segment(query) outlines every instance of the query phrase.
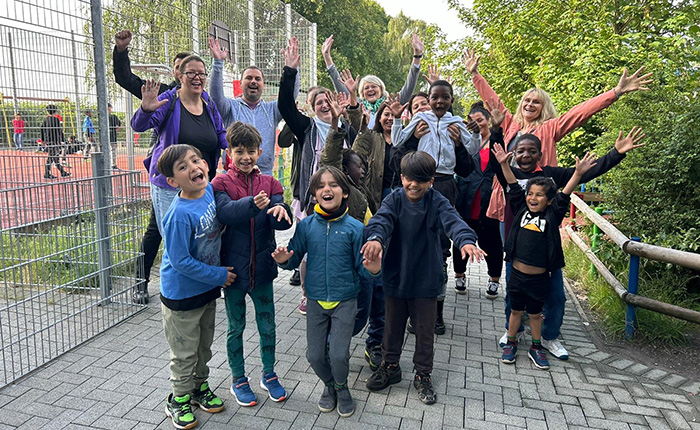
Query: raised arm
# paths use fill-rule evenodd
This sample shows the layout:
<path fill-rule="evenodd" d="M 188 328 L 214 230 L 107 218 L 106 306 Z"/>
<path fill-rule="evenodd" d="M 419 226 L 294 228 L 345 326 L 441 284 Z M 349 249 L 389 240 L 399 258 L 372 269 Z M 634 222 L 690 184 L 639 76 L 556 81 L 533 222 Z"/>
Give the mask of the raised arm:
<path fill-rule="evenodd" d="M 141 132 L 145 131 L 151 128 L 159 129 L 161 120 L 163 119 L 164 114 L 163 110 L 168 108 L 169 98 L 167 94 L 158 95 L 158 89 L 159 83 L 150 78 L 142 87 L 142 93 L 143 97 L 141 106 L 136 112 L 130 123 L 134 131 Z"/>
<path fill-rule="evenodd" d="M 420 38 L 416 33 L 411 36 L 411 44 L 413 48 L 413 59 L 407 75 L 406 82 L 398 94 L 399 102 L 403 104 L 408 102 L 416 87 L 420 74 L 420 67 L 422 56 L 423 58 L 424 45 Z"/>
<path fill-rule="evenodd" d="M 132 39 L 132 33 L 128 30 L 122 30 L 115 34 L 115 47 L 113 51 L 113 71 L 116 83 L 141 100 L 142 96 L 141 88 L 146 82 L 132 72 L 130 66 L 130 60 L 128 54 L 128 47 Z M 168 85 L 164 84 L 159 84 L 159 94 L 169 89 Z"/>
<path fill-rule="evenodd" d="M 333 42 L 333 35 L 330 35 L 324 42 L 322 45 L 322 55 L 324 59 L 329 76 L 334 86 L 335 91 L 340 92 L 349 93 L 348 89 L 345 86 L 342 82 L 340 75 L 336 67 L 333 62 L 331 55 L 331 50 Z"/>
<path fill-rule="evenodd" d="M 483 76 L 478 71 L 478 65 L 480 57 L 475 54 L 474 48 L 472 51 L 466 50 L 464 53 L 463 63 L 467 71 L 472 77 L 472 81 L 480 97 L 485 101 L 490 101 L 501 109 L 505 113 L 505 117 L 501 125 L 505 131 L 510 127 L 513 120 L 513 115 L 508 111 L 498 95 L 495 92 Z"/>
<path fill-rule="evenodd" d="M 223 83 L 223 66 L 228 54 L 228 50 L 221 51 L 219 40 L 209 37 L 209 45 L 210 53 L 214 60 L 211 71 L 209 82 L 209 95 L 216 105 L 222 118 L 224 125 L 229 125 L 234 122 L 233 114 L 231 104 L 224 94 Z"/>
<path fill-rule="evenodd" d="M 303 144 L 306 128 L 311 124 L 311 119 L 302 114 L 297 108 L 293 93 L 294 89 L 294 82 L 298 73 L 297 69 L 285 66 L 283 70 L 280 85 L 278 100 L 278 108 L 283 118 L 287 125 L 297 138 L 299 142 Z"/>

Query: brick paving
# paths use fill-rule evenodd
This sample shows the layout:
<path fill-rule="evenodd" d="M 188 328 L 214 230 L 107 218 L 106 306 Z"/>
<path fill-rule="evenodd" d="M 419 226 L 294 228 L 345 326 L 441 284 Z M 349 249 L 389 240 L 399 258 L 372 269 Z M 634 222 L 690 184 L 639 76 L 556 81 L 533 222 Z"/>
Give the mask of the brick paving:
<path fill-rule="evenodd" d="M 253 407 L 238 407 L 228 390 L 231 383 L 225 349 L 226 323 L 223 302 L 219 302 L 210 384 L 225 401 L 226 411 L 212 415 L 196 410 L 200 429 L 296 429 L 327 428 L 350 429 L 454 429 L 459 428 L 495 430 L 624 429 L 677 429 L 700 430 L 700 377 L 692 380 L 635 362 L 632 356 L 615 356 L 598 349 L 592 341 L 575 306 L 568 300 L 562 338 L 572 357 L 566 362 L 550 357 L 551 371 L 536 370 L 526 356 L 523 344 L 515 365 L 502 365 L 497 341 L 504 332 L 503 296 L 494 301 L 485 298 L 486 264 L 468 268 L 468 295 L 455 295 L 450 281 L 445 307 L 447 334 L 436 337 L 434 383 L 438 396 L 437 405 L 422 405 L 412 384 L 411 359 L 415 339 L 407 334 L 402 361 L 403 381 L 379 393 L 370 393 L 363 384 L 371 373 L 364 359 L 364 336 L 359 334 L 352 342 L 349 383 L 357 405 L 355 415 L 341 419 L 336 412 L 320 413 L 315 405 L 323 388 L 305 359 L 305 318 L 295 310 L 301 295 L 300 288 L 288 285 L 290 272 L 282 272 L 275 284 L 277 323 L 277 373 L 291 396 L 283 403 L 270 402 L 256 383 L 261 369 L 252 305 L 248 300 L 247 328 L 244 335 L 247 371 L 260 403 Z M 155 296 L 146 310 L 0 391 L 0 429 L 173 429 L 164 412 L 164 400 L 169 391 L 168 348 L 162 333 L 160 307 Z M 157 281 L 151 283 L 152 295 L 157 293 Z M 280 236 L 280 243 L 288 241 L 289 233 Z"/>

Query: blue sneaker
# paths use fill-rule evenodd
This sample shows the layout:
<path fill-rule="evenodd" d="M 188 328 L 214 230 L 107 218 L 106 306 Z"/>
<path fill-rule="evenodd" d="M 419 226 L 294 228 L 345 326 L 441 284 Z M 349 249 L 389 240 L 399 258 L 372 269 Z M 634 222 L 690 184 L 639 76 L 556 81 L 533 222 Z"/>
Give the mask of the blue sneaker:
<path fill-rule="evenodd" d="M 234 397 L 237 403 L 242 406 L 253 406 L 257 404 L 257 400 L 256 396 L 252 391 L 248 382 L 248 378 L 244 376 L 233 383 L 230 390 Z"/>
<path fill-rule="evenodd" d="M 507 364 L 511 364 L 515 363 L 517 351 L 517 343 L 507 342 L 503 347 L 502 362 Z"/>
<path fill-rule="evenodd" d="M 537 368 L 544 370 L 549 370 L 549 364 L 544 349 L 538 348 L 534 348 L 532 345 L 529 350 L 528 355 L 531 360 Z"/>
<path fill-rule="evenodd" d="M 271 372 L 263 375 L 260 384 L 261 388 L 268 392 L 269 398 L 275 402 L 280 402 L 285 400 L 287 396 L 285 389 L 281 385 L 275 372 Z"/>

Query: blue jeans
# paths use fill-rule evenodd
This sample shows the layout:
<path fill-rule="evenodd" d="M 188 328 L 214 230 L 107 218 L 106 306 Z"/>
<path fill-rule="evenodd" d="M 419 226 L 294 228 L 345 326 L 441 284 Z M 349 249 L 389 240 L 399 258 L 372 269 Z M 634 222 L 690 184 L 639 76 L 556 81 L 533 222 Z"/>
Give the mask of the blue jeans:
<path fill-rule="evenodd" d="M 14 144 L 16 148 L 23 148 L 23 133 L 14 133 Z"/>
<path fill-rule="evenodd" d="M 563 274 L 561 269 L 557 269 L 551 273 L 547 298 L 544 305 L 543 312 L 545 318 L 543 322 L 542 337 L 546 340 L 554 340 L 559 337 L 564 315 L 566 298 L 564 293 Z M 505 327 L 507 331 L 509 327 L 509 319 L 511 311 L 510 306 L 510 301 L 508 293 L 508 288 L 506 288 L 505 307 L 505 314 L 506 318 Z M 509 282 L 512 266 L 512 262 L 506 262 L 506 284 Z M 521 325 L 518 331 L 521 332 L 525 328 Z"/>
<path fill-rule="evenodd" d="M 357 313 L 353 330 L 353 336 L 359 333 L 365 326 L 369 318 L 369 326 L 367 332 L 366 347 L 370 347 L 382 344 L 385 322 L 385 302 L 381 276 L 369 279 L 360 276 L 360 292 L 357 298 Z"/>
<path fill-rule="evenodd" d="M 179 191 L 178 189 L 169 189 L 158 187 L 152 183 L 150 184 L 153 207 L 159 232 L 164 238 L 162 219 L 169 208 L 172 202 Z"/>

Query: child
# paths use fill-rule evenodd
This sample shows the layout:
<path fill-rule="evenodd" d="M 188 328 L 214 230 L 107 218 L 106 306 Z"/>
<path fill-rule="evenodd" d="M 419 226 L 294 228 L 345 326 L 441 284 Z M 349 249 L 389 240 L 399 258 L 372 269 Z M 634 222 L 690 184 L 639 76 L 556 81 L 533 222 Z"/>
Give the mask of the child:
<path fill-rule="evenodd" d="M 216 204 L 212 187 L 208 182 L 208 167 L 199 150 L 189 145 L 170 146 L 161 155 L 157 164 L 158 171 L 166 177 L 169 186 L 181 189 L 165 214 L 163 220 L 165 244 L 161 267 L 161 296 L 164 332 L 170 348 L 170 363 L 172 391 L 167 400 L 166 412 L 177 429 L 189 429 L 197 425 L 197 420 L 191 409 L 190 400 L 206 412 L 215 413 L 224 409 L 222 400 L 212 392 L 207 381 L 209 374 L 208 361 L 212 356 L 211 347 L 214 336 L 216 300 L 220 295 L 220 285 L 226 287 L 232 284 L 236 276 L 230 267 L 219 267 L 220 239 L 220 228 L 216 216 Z"/>
<path fill-rule="evenodd" d="M 227 129 L 226 138 L 228 145 L 227 154 L 232 162 L 226 174 L 217 176 L 212 182 L 217 204 L 217 216 L 220 222 L 228 226 L 223 236 L 221 257 L 223 265 L 234 267 L 238 275 L 231 287 L 224 290 L 228 324 L 227 353 L 233 379 L 231 391 L 240 406 L 252 406 L 257 404 L 257 399 L 250 387 L 245 372 L 243 350 L 243 334 L 246 323 L 246 307 L 245 296 L 249 294 L 255 308 L 256 319 L 260 340 L 260 354 L 263 365 L 260 387 L 267 392 L 271 400 L 278 402 L 285 400 L 287 396 L 274 371 L 276 342 L 274 297 L 272 281 L 277 277 L 277 267 L 270 254 L 276 249 L 274 230 L 285 230 L 291 227 L 291 209 L 283 202 L 283 190 L 281 184 L 271 176 L 263 175 L 255 164 L 262 152 L 260 148 L 262 139 L 258 131 L 251 125 L 236 121 Z"/>
<path fill-rule="evenodd" d="M 371 261 L 384 255 L 383 286 L 384 284 L 386 318 L 383 342 L 383 362 L 368 380 L 366 386 L 371 391 L 381 390 L 402 380 L 399 362 L 407 320 L 410 315 L 416 336 L 416 347 L 413 360 L 416 371 L 414 383 L 422 403 L 433 404 L 437 399 L 431 380 L 433 361 L 433 334 L 437 310 L 437 298 L 443 290 L 442 255 L 439 231 L 443 231 L 460 247 L 462 258 L 479 261 L 485 254 L 475 246 L 476 235 L 461 218 L 446 198 L 432 188 L 436 168 L 434 159 L 427 152 L 417 151 L 406 154 L 401 162 L 401 180 L 404 187 L 386 197 L 377 213 L 369 222 L 364 233 L 369 236 L 362 250 L 366 258 Z"/>
<path fill-rule="evenodd" d="M 561 193 L 557 193 L 557 186 L 551 177 L 535 177 L 527 181 L 525 192 L 518 183 L 508 163 L 512 153 L 505 153 L 501 145 L 494 145 L 493 152 L 502 169 L 503 174 L 507 182 L 511 208 L 516 220 L 512 227 L 505 246 L 506 260 L 512 264 L 511 274 L 507 282 L 507 291 L 510 299 L 511 309 L 507 342 L 503 348 L 502 361 L 508 364 L 514 363 L 517 350 L 516 335 L 521 322 L 523 311 L 527 310 L 530 317 L 532 341 L 528 356 L 537 368 L 545 370 L 549 369 L 549 364 L 541 343 L 541 332 L 542 328 L 541 313 L 549 286 L 550 273 L 565 266 L 560 236 L 558 228 L 568 209 L 571 194 L 585 173 L 595 165 L 594 156 L 589 153 L 580 160 L 576 157 L 576 169 Z"/>
<path fill-rule="evenodd" d="M 336 406 L 340 417 L 348 417 L 354 413 L 354 403 L 347 384 L 349 369 L 349 348 L 357 307 L 357 297 L 359 290 L 359 276 L 375 276 L 381 271 L 381 261 L 377 258 L 363 260 L 360 250 L 362 246 L 362 223 L 347 215 L 347 201 L 350 191 L 350 186 L 344 174 L 336 168 L 325 166 L 320 168 L 310 180 L 310 190 L 318 203 L 314 206 L 314 214 L 301 221 L 287 247 L 278 247 L 272 255 L 282 268 L 291 269 L 298 266 L 304 253 L 308 253 L 306 281 L 307 309 L 307 358 L 315 372 L 325 385 L 318 407 L 323 412 L 331 412 Z"/>

